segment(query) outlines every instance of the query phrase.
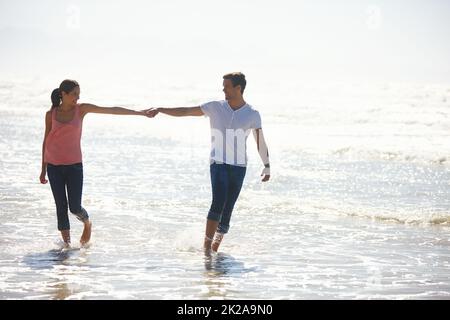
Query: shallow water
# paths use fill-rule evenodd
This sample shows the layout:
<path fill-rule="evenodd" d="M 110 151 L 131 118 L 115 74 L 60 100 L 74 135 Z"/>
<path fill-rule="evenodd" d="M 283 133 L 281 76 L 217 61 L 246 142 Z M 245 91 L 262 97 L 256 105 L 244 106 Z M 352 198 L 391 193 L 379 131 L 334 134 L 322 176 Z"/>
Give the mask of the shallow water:
<path fill-rule="evenodd" d="M 162 116 L 155 119 L 90 115 L 85 118 L 82 141 L 85 178 L 83 204 L 93 219 L 93 237 L 90 247 L 60 250 L 54 204 L 49 186 L 38 183 L 44 120 L 48 97 L 45 80 L 32 90 L 24 82 L 4 82 L 0 83 L 0 213 L 0 299 L 7 299 L 392 299 L 450 299 L 450 171 L 449 167 L 450 91 L 446 85 L 411 86 L 386 84 L 372 87 L 346 84 L 306 85 L 295 88 L 280 88 L 282 99 L 275 101 L 264 88 L 249 95 L 249 102 L 261 111 L 272 162 L 273 179 L 265 185 L 258 180 L 261 167 L 251 136 L 248 143 L 250 161 L 243 189 L 233 214 L 230 232 L 225 238 L 219 254 L 206 258 L 201 250 L 204 225 L 211 198 L 208 166 L 209 126 L 206 118 L 175 119 Z M 160 95 L 141 98 L 178 106 L 199 104 L 201 100 L 185 101 L 186 97 L 204 97 L 205 87 L 222 99 L 219 89 L 200 84 L 189 87 L 180 87 L 169 97 L 170 88 L 161 88 Z M 88 91 L 100 92 L 93 102 L 114 100 L 114 96 L 102 97 L 101 88 L 91 83 Z M 82 225 L 71 216 L 73 241 L 81 235 Z M 142 102 L 122 91 L 116 101 Z"/>

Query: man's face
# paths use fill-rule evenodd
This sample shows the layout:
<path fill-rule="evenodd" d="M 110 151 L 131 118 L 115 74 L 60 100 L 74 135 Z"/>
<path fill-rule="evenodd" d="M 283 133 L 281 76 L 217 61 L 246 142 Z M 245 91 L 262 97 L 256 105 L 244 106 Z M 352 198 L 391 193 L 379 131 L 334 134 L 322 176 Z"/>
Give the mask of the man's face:
<path fill-rule="evenodd" d="M 233 87 L 232 81 L 229 79 L 224 79 L 223 84 L 223 91 L 225 94 L 225 99 L 227 100 L 234 99 L 240 96 L 241 94 L 241 88 L 239 85 L 235 87 Z"/>

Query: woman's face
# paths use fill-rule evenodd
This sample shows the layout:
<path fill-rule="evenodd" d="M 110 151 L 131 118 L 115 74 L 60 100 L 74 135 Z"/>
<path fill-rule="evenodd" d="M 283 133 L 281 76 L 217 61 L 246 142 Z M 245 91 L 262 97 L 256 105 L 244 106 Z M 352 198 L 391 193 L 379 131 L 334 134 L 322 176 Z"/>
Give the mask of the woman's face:
<path fill-rule="evenodd" d="M 76 87 L 69 93 L 65 93 L 63 90 L 62 95 L 62 102 L 66 104 L 72 105 L 76 105 L 78 100 L 79 100 L 80 94 L 80 87 Z"/>

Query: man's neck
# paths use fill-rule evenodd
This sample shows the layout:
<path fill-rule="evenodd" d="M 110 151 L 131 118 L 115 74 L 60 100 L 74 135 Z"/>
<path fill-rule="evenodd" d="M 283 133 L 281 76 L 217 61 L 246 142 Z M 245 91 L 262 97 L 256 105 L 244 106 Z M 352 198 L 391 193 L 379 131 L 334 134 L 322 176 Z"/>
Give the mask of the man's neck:
<path fill-rule="evenodd" d="M 239 109 L 245 105 L 246 103 L 243 98 L 237 98 L 239 99 L 228 100 L 228 103 L 232 109 L 236 110 Z"/>

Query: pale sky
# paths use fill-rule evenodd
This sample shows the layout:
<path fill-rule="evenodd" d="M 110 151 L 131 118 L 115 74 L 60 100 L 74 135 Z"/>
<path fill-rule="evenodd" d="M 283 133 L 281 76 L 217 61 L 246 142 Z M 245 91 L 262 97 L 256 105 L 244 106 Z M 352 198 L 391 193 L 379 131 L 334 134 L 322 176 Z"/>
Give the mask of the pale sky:
<path fill-rule="evenodd" d="M 0 0 L 0 67 L 4 74 L 37 74 L 62 70 L 84 72 L 122 72 L 136 73 L 219 69 L 218 73 L 236 70 L 253 70 L 262 74 L 285 73 L 307 78 L 343 77 L 353 79 L 384 79 L 388 81 L 411 81 L 450 82 L 450 0 L 422 0 L 373 1 L 355 0 L 339 1 L 291 1 L 241 0 L 219 1 L 213 0 L 165 1 L 63 1 L 59 0 L 19 1 Z"/>

